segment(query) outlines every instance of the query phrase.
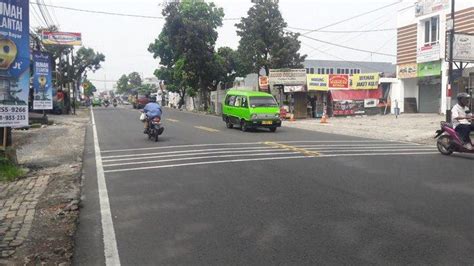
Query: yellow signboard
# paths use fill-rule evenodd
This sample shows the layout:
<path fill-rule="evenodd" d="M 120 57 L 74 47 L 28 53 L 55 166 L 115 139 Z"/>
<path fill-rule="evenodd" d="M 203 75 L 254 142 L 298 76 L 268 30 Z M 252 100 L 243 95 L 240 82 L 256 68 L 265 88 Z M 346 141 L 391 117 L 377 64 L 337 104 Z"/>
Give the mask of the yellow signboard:
<path fill-rule="evenodd" d="M 329 86 L 328 85 L 329 79 L 329 75 L 319 74 L 308 74 L 307 77 L 307 85 L 308 91 L 328 91 Z"/>
<path fill-rule="evenodd" d="M 378 89 L 380 76 L 379 73 L 367 73 L 363 74 L 354 74 L 351 79 L 352 83 L 351 85 L 351 89 L 358 90 Z"/>

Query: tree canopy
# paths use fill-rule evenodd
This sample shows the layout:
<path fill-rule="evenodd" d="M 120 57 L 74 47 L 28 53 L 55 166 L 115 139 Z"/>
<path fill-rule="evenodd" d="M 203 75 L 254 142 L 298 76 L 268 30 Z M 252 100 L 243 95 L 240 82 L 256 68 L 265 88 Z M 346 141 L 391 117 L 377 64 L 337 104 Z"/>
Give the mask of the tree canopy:
<path fill-rule="evenodd" d="M 236 24 L 237 29 L 237 34 L 241 37 L 238 50 L 241 61 L 241 76 L 251 73 L 258 73 L 260 68 L 264 67 L 268 76 L 270 68 L 301 68 L 306 56 L 299 55 L 300 41 L 298 40 L 299 34 L 287 33 L 284 29 L 288 26 L 284 20 L 279 9 L 278 2 L 270 1 L 260 1 L 253 5 L 249 10 L 246 17 L 242 18 L 240 23 Z"/>

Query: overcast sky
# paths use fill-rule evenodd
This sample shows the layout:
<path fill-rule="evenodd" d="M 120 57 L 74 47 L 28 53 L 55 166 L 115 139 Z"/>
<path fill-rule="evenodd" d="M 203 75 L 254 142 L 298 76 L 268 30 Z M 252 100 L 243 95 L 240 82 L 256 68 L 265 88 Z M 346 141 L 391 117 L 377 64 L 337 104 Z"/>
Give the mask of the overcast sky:
<path fill-rule="evenodd" d="M 106 87 L 111 90 L 113 83 L 123 74 L 136 71 L 146 78 L 152 76 L 159 63 L 147 50 L 148 45 L 158 36 L 165 20 L 125 17 L 86 13 L 49 7 L 50 15 L 60 27 L 60 31 L 81 32 L 84 46 L 92 48 L 105 54 L 106 60 L 102 69 L 87 76 L 99 80 L 107 80 L 111 82 L 94 82 L 99 89 Z M 390 0 L 280 0 L 280 9 L 289 27 L 308 29 L 315 29 L 397 1 Z M 45 0 L 46 4 L 83 9 L 155 16 L 161 16 L 163 0 Z M 326 33 L 316 32 L 309 35 L 314 38 L 336 43 L 347 46 L 390 54 L 396 54 L 396 31 L 390 31 L 363 33 Z M 395 62 L 395 57 L 368 54 L 323 44 L 316 41 L 300 37 L 302 44 L 302 53 L 307 54 L 309 59 L 348 60 Z M 401 3 L 365 16 L 325 29 L 329 30 L 364 30 L 396 28 L 396 11 L 412 4 L 414 0 L 406 0 Z M 225 18 L 237 18 L 245 16 L 252 4 L 250 0 L 215 0 L 216 5 L 224 8 Z M 237 49 L 239 39 L 235 30 L 235 20 L 226 20 L 219 30 L 219 38 L 216 46 L 229 46 Z M 32 26 L 39 26 L 39 14 L 31 10 L 30 14 Z M 37 6 L 33 4 L 32 8 L 37 11 Z M 30 0 L 31 4 L 38 0 Z"/>

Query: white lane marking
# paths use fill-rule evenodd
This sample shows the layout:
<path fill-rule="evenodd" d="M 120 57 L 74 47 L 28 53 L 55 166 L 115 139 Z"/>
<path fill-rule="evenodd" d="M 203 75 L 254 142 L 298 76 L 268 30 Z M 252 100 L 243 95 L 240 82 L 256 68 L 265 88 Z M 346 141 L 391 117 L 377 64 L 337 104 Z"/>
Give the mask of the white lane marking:
<path fill-rule="evenodd" d="M 422 152 L 427 151 L 436 151 L 436 149 L 432 148 L 419 148 L 411 149 L 407 148 L 409 149 L 377 149 L 373 150 L 373 153 L 382 152 L 391 152 L 399 154 L 397 153 L 399 152 L 414 152 L 418 151 Z M 310 150 L 314 150 L 319 151 L 326 154 L 338 153 L 345 152 L 369 152 L 372 150 L 331 150 L 323 151 L 319 149 L 307 149 Z"/>
<path fill-rule="evenodd" d="M 104 250 L 105 262 L 106 265 L 114 265 L 120 266 L 120 261 L 112 217 L 111 212 L 107 188 L 105 178 L 100 149 L 94 115 L 93 109 L 91 106 L 91 111 L 93 132 L 94 146 L 95 152 L 96 166 L 98 185 L 99 200 L 100 206 L 101 220 L 103 235 Z"/>
<path fill-rule="evenodd" d="M 179 120 L 168 118 L 164 121 L 167 122 L 165 121 L 175 122 L 179 122 Z"/>
<path fill-rule="evenodd" d="M 221 158 L 242 157 L 246 157 L 267 156 L 281 155 L 302 154 L 299 152 L 281 152 L 277 153 L 266 153 L 244 154 L 234 154 L 228 155 L 206 156 L 191 157 L 179 158 L 171 159 L 155 160 L 149 161 L 133 162 L 125 163 L 107 164 L 103 166 L 105 167 L 110 167 L 126 165 L 130 165 L 147 164 L 156 163 L 169 162 L 178 161 L 197 160 L 204 159 Z"/>
<path fill-rule="evenodd" d="M 325 147 L 327 148 L 305 148 L 305 150 L 324 151 L 328 152 L 329 151 L 335 151 L 339 152 L 344 151 L 369 151 L 373 150 L 375 151 L 384 150 L 390 151 L 411 150 L 436 150 L 436 148 L 432 147 L 383 147 L 365 148 L 359 147 L 343 148 L 341 147 L 331 148 Z"/>
<path fill-rule="evenodd" d="M 349 145 L 343 144 L 326 144 L 306 145 L 294 145 L 294 147 L 302 148 L 321 147 L 369 147 L 367 148 L 374 147 L 381 147 L 379 146 L 388 147 L 406 146 L 411 147 L 425 147 L 420 145 L 400 144 L 388 143 L 386 144 L 353 144 Z M 430 147 L 436 147 L 434 146 L 427 146 Z"/>
<path fill-rule="evenodd" d="M 263 145 L 264 141 L 260 142 L 252 142 L 230 143 L 217 143 L 203 144 L 181 145 L 168 146 L 156 147 L 137 148 L 129 149 L 107 150 L 102 151 L 102 153 L 106 153 L 127 152 L 134 151 L 157 150 L 165 149 L 182 148 L 204 147 L 221 146 L 231 146 L 254 145 Z M 334 141 L 274 141 L 280 143 L 378 143 L 382 144 L 384 143 L 388 144 L 394 142 L 381 141 L 373 140 L 351 141 L 350 140 L 346 141 L 339 141 Z"/>
<path fill-rule="evenodd" d="M 108 162 L 128 161 L 141 160 L 145 158 L 145 159 L 149 159 L 170 158 L 174 157 L 191 156 L 199 155 L 218 154 L 226 154 L 231 153 L 228 151 L 219 151 L 215 152 L 211 152 L 213 153 L 205 152 L 190 153 L 174 154 L 170 154 L 155 156 L 149 156 L 139 157 L 129 158 L 117 159 L 103 160 L 103 163 Z M 255 152 L 279 152 L 283 150 L 284 149 L 269 148 L 268 149 L 254 150 L 252 151 Z M 244 150 L 240 151 L 231 151 L 232 154 L 249 153 L 249 151 L 247 150 Z"/>
<path fill-rule="evenodd" d="M 230 152 L 238 150 L 252 151 L 256 151 L 265 149 L 269 149 L 269 147 L 267 146 L 263 146 L 259 147 L 252 147 L 232 148 L 233 149 L 226 148 L 210 149 L 188 150 L 175 151 L 165 152 L 150 153 L 140 154 L 127 154 L 123 155 L 105 156 L 101 158 L 128 158 L 145 156 L 154 155 L 159 155 L 180 154 L 184 153 L 201 152 L 205 152 L 224 151 L 228 151 Z"/>
<path fill-rule="evenodd" d="M 275 157 L 265 158 L 245 159 L 223 160 L 217 161 L 199 162 L 168 165 L 154 166 L 147 167 L 131 168 L 125 169 L 107 170 L 104 172 L 108 173 L 119 172 L 136 171 L 154 169 L 167 168 L 171 168 L 184 166 L 188 166 L 205 165 L 211 164 L 234 163 L 242 162 L 263 161 L 281 160 L 296 159 L 300 159 L 315 158 L 312 156 L 290 156 L 286 157 Z"/>
<path fill-rule="evenodd" d="M 194 126 L 194 128 L 206 131 L 216 133 L 214 132 L 219 132 L 221 131 L 213 128 L 201 126 Z"/>
<path fill-rule="evenodd" d="M 371 153 L 345 154 L 323 154 L 317 158 L 322 157 L 342 157 L 361 156 L 387 156 L 406 155 L 430 155 L 439 154 L 439 152 L 425 152 L 421 151 L 423 152 L 414 152 L 394 153 Z"/>

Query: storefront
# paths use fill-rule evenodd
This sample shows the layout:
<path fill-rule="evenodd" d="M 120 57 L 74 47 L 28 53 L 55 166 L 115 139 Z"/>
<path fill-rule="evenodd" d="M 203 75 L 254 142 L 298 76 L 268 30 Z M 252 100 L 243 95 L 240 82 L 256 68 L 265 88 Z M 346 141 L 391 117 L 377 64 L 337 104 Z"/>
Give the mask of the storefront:
<path fill-rule="evenodd" d="M 326 106 L 326 114 L 327 112 L 328 96 L 329 84 L 328 86 L 329 79 L 329 75 L 313 74 L 308 74 L 307 77 L 308 102 L 308 116 L 312 118 L 321 118 L 324 114 Z"/>
<path fill-rule="evenodd" d="M 287 107 L 289 113 L 293 114 L 294 118 L 300 119 L 303 118 L 307 118 L 307 101 L 306 78 L 306 69 L 270 69 L 269 78 L 269 84 L 271 89 L 271 93 L 278 99 L 282 107 Z"/>
<path fill-rule="evenodd" d="M 433 62 L 419 63 L 417 67 L 418 85 L 419 88 L 418 93 L 418 111 L 421 113 L 439 113 L 441 104 L 441 61 L 431 61 Z"/>

